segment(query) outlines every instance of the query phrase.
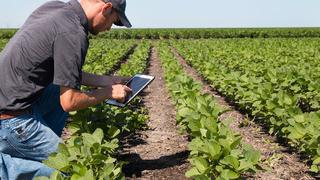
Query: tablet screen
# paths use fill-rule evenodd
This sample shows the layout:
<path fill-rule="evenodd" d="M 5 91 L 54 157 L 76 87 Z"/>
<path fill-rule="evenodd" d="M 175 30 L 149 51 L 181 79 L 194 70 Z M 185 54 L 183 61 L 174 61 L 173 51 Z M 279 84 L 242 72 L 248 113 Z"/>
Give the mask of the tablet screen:
<path fill-rule="evenodd" d="M 141 77 L 137 76 L 135 77 L 126 85 L 132 89 L 132 93 L 129 94 L 126 100 L 127 101 L 129 100 L 140 91 L 150 80 L 151 79 L 147 78 L 149 79 Z"/>

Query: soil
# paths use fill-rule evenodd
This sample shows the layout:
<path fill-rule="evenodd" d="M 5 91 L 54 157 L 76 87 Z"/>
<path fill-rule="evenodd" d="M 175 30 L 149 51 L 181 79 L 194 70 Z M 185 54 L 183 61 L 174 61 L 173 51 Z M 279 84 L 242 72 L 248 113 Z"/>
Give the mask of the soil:
<path fill-rule="evenodd" d="M 243 177 L 246 179 L 262 179 L 266 180 L 287 179 L 292 180 L 297 179 L 301 180 L 314 179 L 308 172 L 308 167 L 299 156 L 299 155 L 292 151 L 287 147 L 280 145 L 275 137 L 271 136 L 265 132 L 261 126 L 256 124 L 244 114 L 238 111 L 231 105 L 210 86 L 196 70 L 186 63 L 182 56 L 180 56 L 176 49 L 172 48 L 172 51 L 175 55 L 188 74 L 196 80 L 202 83 L 203 87 L 203 92 L 208 93 L 213 95 L 217 101 L 219 105 L 229 108 L 230 110 L 219 117 L 221 121 L 232 119 L 232 123 L 230 124 L 230 128 L 235 132 L 239 133 L 242 137 L 242 141 L 247 144 L 251 144 L 253 147 L 261 152 L 263 165 L 262 166 L 267 170 L 259 172 L 253 175 L 247 175 Z"/>
<path fill-rule="evenodd" d="M 155 76 L 154 81 L 150 84 L 148 88 L 144 90 L 143 101 L 145 106 L 148 110 L 149 114 L 148 129 L 137 133 L 126 138 L 122 142 L 122 146 L 121 159 L 129 162 L 123 169 L 127 179 L 186 179 L 185 174 L 189 167 L 189 164 L 187 160 L 189 152 L 187 151 L 188 137 L 180 134 L 179 133 L 179 127 L 176 126 L 176 114 L 175 107 L 171 102 L 168 91 L 166 89 L 163 77 L 163 73 L 156 50 L 152 48 L 150 60 L 150 64 L 148 70 L 149 74 Z"/>

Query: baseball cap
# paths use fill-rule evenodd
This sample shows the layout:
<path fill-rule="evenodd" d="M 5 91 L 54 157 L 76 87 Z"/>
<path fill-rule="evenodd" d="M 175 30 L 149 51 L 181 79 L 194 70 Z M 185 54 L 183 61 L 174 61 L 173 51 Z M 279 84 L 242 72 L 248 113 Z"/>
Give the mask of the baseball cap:
<path fill-rule="evenodd" d="M 112 3 L 113 9 L 115 9 L 117 11 L 120 21 L 114 23 L 115 25 L 120 26 L 124 26 L 129 28 L 132 27 L 132 26 L 127 17 L 125 14 L 126 4 L 126 0 L 104 0 L 104 2 L 108 2 Z"/>

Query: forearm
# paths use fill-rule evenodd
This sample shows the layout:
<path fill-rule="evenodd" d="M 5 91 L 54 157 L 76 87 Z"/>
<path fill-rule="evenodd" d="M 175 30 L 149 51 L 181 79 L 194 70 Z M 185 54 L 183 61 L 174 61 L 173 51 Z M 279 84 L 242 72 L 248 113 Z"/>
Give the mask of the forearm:
<path fill-rule="evenodd" d="M 82 92 L 78 90 L 70 89 L 62 89 L 61 92 L 60 101 L 64 111 L 68 112 L 78 110 L 84 109 L 88 107 L 93 106 L 99 103 L 100 103 L 106 99 L 111 99 L 112 97 L 112 87 L 107 87 L 109 88 L 100 89 L 96 89 L 89 92 Z"/>
<path fill-rule="evenodd" d="M 118 76 L 111 76 L 97 75 L 85 72 L 82 72 L 82 85 L 93 87 L 103 87 L 110 86 L 116 84 L 121 84 L 125 82 L 128 78 L 126 78 Z"/>
<path fill-rule="evenodd" d="M 64 111 L 68 112 L 83 109 L 97 104 L 102 102 L 107 99 L 113 99 L 122 102 L 124 101 L 126 96 L 131 92 L 130 88 L 124 85 L 117 84 L 117 85 L 108 86 L 90 91 L 91 92 L 82 92 L 78 90 L 63 86 L 60 86 L 60 103 Z"/>

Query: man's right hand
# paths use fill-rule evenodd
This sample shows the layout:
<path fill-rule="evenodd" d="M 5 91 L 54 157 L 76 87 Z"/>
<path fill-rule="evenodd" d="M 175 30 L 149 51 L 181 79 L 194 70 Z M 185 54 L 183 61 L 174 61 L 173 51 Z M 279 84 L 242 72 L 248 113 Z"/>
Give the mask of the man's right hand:
<path fill-rule="evenodd" d="M 117 84 L 116 85 L 112 85 L 112 99 L 116 100 L 121 103 L 125 101 L 126 97 L 132 92 L 132 88 L 131 90 L 128 86 L 125 85 Z"/>

